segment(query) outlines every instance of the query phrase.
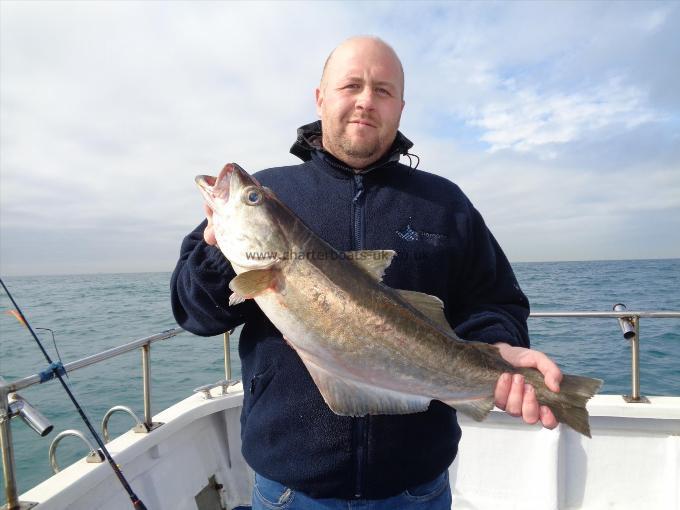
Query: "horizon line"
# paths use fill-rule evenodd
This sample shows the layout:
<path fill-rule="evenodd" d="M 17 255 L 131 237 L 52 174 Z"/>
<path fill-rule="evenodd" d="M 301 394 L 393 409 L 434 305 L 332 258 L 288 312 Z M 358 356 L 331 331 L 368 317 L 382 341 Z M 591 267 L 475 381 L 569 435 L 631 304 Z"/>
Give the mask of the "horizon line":
<path fill-rule="evenodd" d="M 3 274 L 0 270 L 0 277 L 3 278 L 7 277 L 12 278 L 37 277 L 72 276 L 118 275 L 150 274 L 161 273 L 172 273 L 174 269 L 172 270 L 132 271 L 100 271 L 73 273 L 59 272 L 55 273 L 13 274 Z M 680 260 L 680 257 L 658 257 L 656 258 L 628 258 L 589 259 L 565 260 L 521 260 L 509 261 L 511 265 L 518 264 L 539 264 L 562 263 L 605 262 L 645 261 L 674 260 Z"/>

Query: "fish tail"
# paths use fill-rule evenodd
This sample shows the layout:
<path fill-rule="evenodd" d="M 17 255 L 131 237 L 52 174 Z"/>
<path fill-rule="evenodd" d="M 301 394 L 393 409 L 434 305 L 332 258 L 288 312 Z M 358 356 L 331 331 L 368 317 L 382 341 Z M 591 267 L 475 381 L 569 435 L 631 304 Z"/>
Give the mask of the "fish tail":
<path fill-rule="evenodd" d="M 543 390 L 537 392 L 539 403 L 549 407 L 558 421 L 565 424 L 580 433 L 590 438 L 591 437 L 588 412 L 586 408 L 586 403 L 601 388 L 603 381 L 599 379 L 565 374 L 560 384 L 560 391 L 556 393 L 549 390 L 543 385 Z"/>

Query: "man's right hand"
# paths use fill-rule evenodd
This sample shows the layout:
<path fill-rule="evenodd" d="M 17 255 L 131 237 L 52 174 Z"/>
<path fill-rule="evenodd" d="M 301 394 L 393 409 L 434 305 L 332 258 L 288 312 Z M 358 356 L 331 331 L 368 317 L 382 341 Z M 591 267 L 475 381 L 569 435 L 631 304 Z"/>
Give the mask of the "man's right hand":
<path fill-rule="evenodd" d="M 215 246 L 217 243 L 214 231 L 212 216 L 213 216 L 213 210 L 206 204 L 203 205 L 204 209 L 208 223 L 203 233 L 204 239 L 207 244 Z"/>

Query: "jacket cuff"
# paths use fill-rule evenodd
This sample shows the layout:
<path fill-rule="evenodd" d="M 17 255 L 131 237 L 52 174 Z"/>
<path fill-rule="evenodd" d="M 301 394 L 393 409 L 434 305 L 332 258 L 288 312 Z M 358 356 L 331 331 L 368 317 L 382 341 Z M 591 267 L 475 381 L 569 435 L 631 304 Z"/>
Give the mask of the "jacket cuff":
<path fill-rule="evenodd" d="M 197 268 L 199 272 L 204 272 L 219 273 L 225 276 L 233 276 L 234 272 L 230 263 L 217 246 L 208 245 L 207 243 L 203 242 L 203 251 L 202 256 L 199 257 L 200 262 Z"/>
<path fill-rule="evenodd" d="M 481 314 L 470 318 L 466 321 L 458 325 L 455 329 L 456 334 L 464 340 L 482 342 L 492 344 L 499 342 L 504 342 L 514 346 L 529 347 L 529 341 L 528 334 L 517 330 L 510 320 L 500 315 L 494 314 Z"/>

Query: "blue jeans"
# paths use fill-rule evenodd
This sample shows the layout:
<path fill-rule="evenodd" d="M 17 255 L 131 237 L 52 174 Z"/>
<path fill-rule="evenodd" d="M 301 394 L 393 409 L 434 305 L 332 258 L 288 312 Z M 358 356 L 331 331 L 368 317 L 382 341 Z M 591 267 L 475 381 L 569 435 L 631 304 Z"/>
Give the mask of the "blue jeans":
<path fill-rule="evenodd" d="M 277 482 L 268 479 L 256 474 L 252 502 L 253 510 L 399 510 L 451 510 L 452 499 L 447 470 L 433 480 L 408 489 L 402 493 L 385 499 L 377 500 L 369 500 L 315 499 L 303 493 L 292 490 Z"/>

